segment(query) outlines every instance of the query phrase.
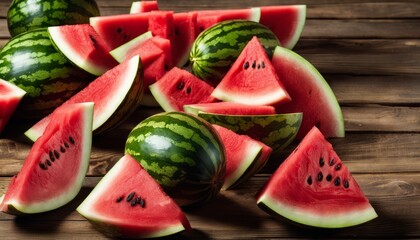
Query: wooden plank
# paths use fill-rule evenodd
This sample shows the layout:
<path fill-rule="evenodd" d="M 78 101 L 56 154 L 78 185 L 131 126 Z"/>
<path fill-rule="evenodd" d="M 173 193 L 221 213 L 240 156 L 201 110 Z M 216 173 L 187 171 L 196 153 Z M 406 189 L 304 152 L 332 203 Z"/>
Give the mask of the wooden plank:
<path fill-rule="evenodd" d="M 384 236 L 391 238 L 414 237 L 420 237 L 420 221 L 418 217 L 420 209 L 413 207 L 409 212 L 406 206 L 415 206 L 420 200 L 420 179 L 418 173 L 406 174 L 354 174 L 354 176 L 378 213 L 379 218 L 365 224 L 356 227 L 345 229 L 332 230 L 308 229 L 304 231 L 299 228 L 279 220 L 267 214 L 256 206 L 254 196 L 267 180 L 270 175 L 260 174 L 252 178 L 246 183 L 233 190 L 221 192 L 215 200 L 200 207 L 184 210 L 194 229 L 193 233 L 180 235 L 184 238 L 195 238 L 205 236 L 211 239 L 225 239 L 234 236 L 238 239 L 275 238 L 298 238 L 307 239 L 331 237 L 336 238 L 363 238 Z M 24 218 L 16 218 L 0 212 L 0 236 L 19 237 L 37 234 L 48 239 L 54 237 L 62 239 L 67 239 L 76 236 L 70 236 L 70 231 L 75 231 L 82 236 L 102 237 L 84 218 L 74 211 L 95 185 L 100 178 L 88 177 L 85 182 L 84 187 L 76 199 L 64 207 L 51 212 Z M 0 194 L 4 193 L 5 188 L 9 182 L 9 178 L 0 178 Z"/>
<path fill-rule="evenodd" d="M 347 165 L 352 172 L 363 173 L 376 172 L 374 173 L 405 172 L 420 172 L 420 161 L 418 161 L 420 154 L 420 150 L 417 146 L 420 141 L 420 133 L 356 133 L 348 132 L 345 138 L 330 139 L 338 154 Z M 125 134 L 116 136 L 120 130 L 101 136 L 101 141 L 94 139 L 88 176 L 100 176 L 104 174 L 123 156 L 124 152 Z M 0 139 L 0 176 L 11 176 L 19 172 L 24 161 L 30 150 L 30 145 L 8 139 Z M 290 146 L 280 153 L 273 155 L 262 172 L 273 172 L 278 166 L 298 144 L 296 142 Z M 371 168 L 367 168 L 367 166 L 372 166 Z M 116 144 L 109 144 L 113 142 Z M 370 163 L 376 163 L 372 165 Z"/>

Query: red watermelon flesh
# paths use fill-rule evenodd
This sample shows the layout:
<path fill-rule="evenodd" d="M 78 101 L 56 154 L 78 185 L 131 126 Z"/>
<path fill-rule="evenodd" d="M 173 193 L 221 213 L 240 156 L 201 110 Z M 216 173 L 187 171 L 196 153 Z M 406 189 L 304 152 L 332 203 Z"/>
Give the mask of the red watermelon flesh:
<path fill-rule="evenodd" d="M 155 45 L 159 47 L 163 52 L 164 57 L 166 66 L 165 68 L 168 69 L 172 68 L 173 64 L 172 53 L 172 44 L 170 40 L 163 38 L 157 37 L 155 37 L 151 39 Z"/>
<path fill-rule="evenodd" d="M 274 52 L 272 60 L 272 64 L 275 69 L 277 74 L 281 80 L 292 99 L 292 101 L 284 104 L 280 104 L 276 110 L 280 113 L 284 113 L 303 112 L 302 125 L 296 138 L 301 139 L 306 135 L 313 126 L 317 126 L 325 137 L 344 137 L 345 133 L 344 128 L 344 122 L 342 112 L 338 102 L 332 90 L 326 81 L 316 68 L 304 58 L 292 51 L 282 47 L 277 47 Z"/>
<path fill-rule="evenodd" d="M 271 148 L 260 142 L 251 138 L 246 135 L 240 135 L 228 129 L 218 125 L 211 125 L 215 128 L 221 138 L 225 150 L 226 160 L 226 170 L 224 182 L 222 189 L 226 190 L 234 187 L 247 180 L 257 172 L 255 171 L 260 169 L 260 164 L 265 165 L 265 163 L 268 159 L 271 153 Z"/>
<path fill-rule="evenodd" d="M 189 57 L 189 53 L 197 35 L 196 32 L 197 12 L 190 12 L 186 13 L 174 13 L 174 32 L 171 44 L 172 44 L 173 65 L 180 67 L 184 66 L 187 62 Z"/>
<path fill-rule="evenodd" d="M 279 40 L 282 46 L 291 49 L 294 47 L 300 37 L 301 33 L 302 33 L 306 18 L 306 5 L 285 5 L 283 6 L 268 6 L 260 7 L 261 15 L 260 19 L 260 23 L 266 26 L 275 33 Z"/>
<path fill-rule="evenodd" d="M 257 204 L 264 209 L 277 214 L 287 219 L 300 224 L 317 227 L 332 228 L 347 227 L 363 223 L 377 217 L 376 213 L 354 178 L 334 150 L 333 147 L 315 126 L 305 137 L 297 147 L 279 167 L 260 191 L 257 195 Z"/>
<path fill-rule="evenodd" d="M 150 13 L 140 13 L 136 14 L 125 14 L 105 16 L 91 17 L 90 20 L 90 24 L 106 43 L 110 49 L 114 49 L 123 44 L 148 31 L 149 25 L 149 17 Z"/>
<path fill-rule="evenodd" d="M 10 118 L 16 109 L 21 100 L 26 93 L 26 92 L 15 85 L 6 81 L 2 79 L 0 79 L 0 134 L 1 134 Z"/>
<path fill-rule="evenodd" d="M 157 36 L 171 40 L 173 37 L 174 30 L 173 27 L 173 12 L 171 11 L 151 11 L 149 17 L 149 28 L 148 28 L 153 34 L 153 36 Z"/>
<path fill-rule="evenodd" d="M 155 83 L 149 86 L 151 92 L 158 103 L 166 111 L 183 111 L 183 106 L 187 104 L 211 102 L 217 101 L 211 95 L 213 87 L 207 83 L 199 79 L 188 71 L 175 67 L 174 67 Z"/>
<path fill-rule="evenodd" d="M 56 48 L 68 58 L 73 63 L 91 74 L 98 76 L 104 73 L 108 70 L 116 66 L 118 63 L 109 53 L 111 50 L 105 42 L 94 29 L 93 27 L 88 24 L 79 24 L 77 25 L 69 25 L 49 27 L 48 32 Z"/>
<path fill-rule="evenodd" d="M 249 20 L 259 22 L 260 18 L 260 8 L 248 8 L 246 9 L 240 9 L 218 10 L 205 10 L 197 11 L 196 36 L 203 31 L 217 23 L 228 20 L 241 19 Z"/>
<path fill-rule="evenodd" d="M 93 129 L 97 133 L 110 129 L 116 126 L 131 114 L 135 110 L 139 103 L 143 92 L 143 80 L 140 76 L 142 70 L 139 57 L 138 55 L 118 65 L 93 81 L 86 87 L 65 102 L 54 111 L 56 111 L 69 104 L 85 102 L 95 102 L 94 111 Z M 42 119 L 29 129 L 25 134 L 29 138 L 34 141 L 43 133 L 45 128 L 51 121 L 50 114 Z"/>
<path fill-rule="evenodd" d="M 276 110 L 273 106 L 259 105 L 250 105 L 232 102 L 213 102 L 211 103 L 204 103 L 192 104 L 184 105 L 184 111 L 187 112 L 192 113 L 197 115 L 199 111 L 203 112 L 219 114 L 238 115 L 263 115 L 276 114 Z"/>
<path fill-rule="evenodd" d="M 237 59 L 218 85 L 216 87 L 211 96 L 224 101 L 234 102 L 251 105 L 272 105 L 284 102 L 289 102 L 291 99 L 289 95 L 286 91 L 281 81 L 277 75 L 265 51 L 257 37 L 254 36 L 247 44 Z"/>
<path fill-rule="evenodd" d="M 88 168 L 90 156 L 92 137 L 92 127 L 93 103 L 82 103 L 68 105 L 55 112 L 51 117 L 52 120 L 45 130 L 44 134 L 34 143 L 19 173 L 13 177 L 2 202 L 0 208 L 4 212 L 12 214 L 28 214 L 44 212 L 58 208 L 68 203 L 77 195 L 80 190 Z"/>
<path fill-rule="evenodd" d="M 134 1 L 131 6 L 130 11 L 131 14 L 136 13 L 150 12 L 151 11 L 159 10 L 158 6 L 158 2 L 156 1 L 143 0 L 141 1 Z"/>
<path fill-rule="evenodd" d="M 160 186 L 141 166 L 136 160 L 129 155 L 126 155 L 119 160 L 101 180 L 88 196 L 76 210 L 108 236 L 121 238 L 146 238 L 166 236 L 186 230 L 190 230 L 191 228 L 188 220 L 180 208 L 163 190 Z"/>

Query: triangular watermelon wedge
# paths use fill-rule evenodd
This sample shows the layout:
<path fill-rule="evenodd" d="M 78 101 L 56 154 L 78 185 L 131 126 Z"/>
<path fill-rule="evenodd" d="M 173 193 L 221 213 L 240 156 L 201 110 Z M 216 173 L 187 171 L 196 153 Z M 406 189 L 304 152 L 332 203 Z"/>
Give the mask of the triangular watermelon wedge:
<path fill-rule="evenodd" d="M 142 70 L 139 56 L 137 55 L 132 58 L 127 60 L 108 71 L 96 79 L 83 89 L 68 100 L 58 107 L 55 111 L 69 104 L 85 102 L 95 102 L 94 111 L 93 130 L 95 130 L 95 134 L 105 131 L 115 127 L 129 116 L 138 106 L 143 93 L 143 85 Z M 39 121 L 24 133 L 28 138 L 34 141 L 41 136 L 45 128 L 51 120 L 49 115 Z"/>
<path fill-rule="evenodd" d="M 39 213 L 49 211 L 60 207 L 68 203 L 79 193 L 88 168 L 91 150 L 92 136 L 93 103 L 80 103 L 68 105 L 53 113 L 51 117 L 51 122 L 46 128 L 44 133 L 33 145 L 19 173 L 13 177 L 2 202 L 0 206 L 1 211 L 12 214 L 18 215 Z"/>
<path fill-rule="evenodd" d="M 156 0 L 140 0 L 138 1 L 133 1 L 130 8 L 130 12 L 131 14 L 148 12 L 152 11 L 159 10 L 158 3 L 158 1 Z"/>
<path fill-rule="evenodd" d="M 344 137 L 345 133 L 344 128 L 344 122 L 342 112 L 339 104 L 332 90 L 327 82 L 315 67 L 305 59 L 291 50 L 281 47 L 276 47 L 272 60 L 272 64 L 278 75 L 293 100 L 290 102 L 278 105 L 277 112 L 283 113 L 303 112 L 302 124 L 299 132 L 296 138 L 301 139 L 306 135 L 313 126 L 317 126 L 326 137 Z"/>
<path fill-rule="evenodd" d="M 316 127 L 313 127 L 297 147 L 282 164 L 278 168 L 257 195 L 257 203 L 261 208 L 291 221 L 308 226 L 327 228 L 337 228 L 353 226 L 369 221 L 377 217 L 376 213 L 354 178 L 334 150 L 333 147 Z"/>
<path fill-rule="evenodd" d="M 146 238 L 168 236 L 191 228 L 188 220 L 178 205 L 165 193 L 161 187 L 141 166 L 136 160 L 129 155 L 126 155 L 119 160 L 101 180 L 89 195 L 76 210 L 109 237 L 135 238 Z"/>
<path fill-rule="evenodd" d="M 277 75 L 263 47 L 255 35 L 247 44 L 230 69 L 213 91 L 212 96 L 221 100 L 231 102 L 236 102 L 251 105 L 272 105 L 284 102 L 289 102 L 291 99 Z"/>
<path fill-rule="evenodd" d="M 16 109 L 22 98 L 26 93 L 25 91 L 13 84 L 6 81 L 2 79 L 0 79 L 0 134 L 1 134 L 5 126 Z"/>

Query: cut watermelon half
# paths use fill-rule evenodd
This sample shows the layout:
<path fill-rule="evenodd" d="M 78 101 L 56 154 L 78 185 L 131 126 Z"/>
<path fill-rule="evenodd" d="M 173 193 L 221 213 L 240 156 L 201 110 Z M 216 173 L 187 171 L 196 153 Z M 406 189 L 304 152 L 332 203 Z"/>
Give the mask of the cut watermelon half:
<path fill-rule="evenodd" d="M 263 115 L 276 114 L 276 110 L 273 106 L 259 105 L 248 105 L 239 103 L 229 102 L 213 102 L 211 103 L 204 103 L 192 104 L 184 105 L 184 111 L 190 113 L 197 115 L 200 112 L 214 113 L 218 114 L 241 115 Z"/>
<path fill-rule="evenodd" d="M 34 143 L 19 173 L 13 177 L 2 202 L 0 208 L 4 212 L 17 215 L 38 213 L 52 210 L 62 206 L 69 202 L 77 195 L 80 190 L 89 165 L 92 137 L 92 129 L 93 103 L 81 103 L 68 105 L 55 112 L 51 117 L 51 122 L 47 127 L 44 134 Z"/>
<path fill-rule="evenodd" d="M 233 188 L 241 183 L 246 181 L 265 165 L 272 151 L 272 149 L 261 142 L 255 140 L 246 135 L 240 135 L 228 129 L 218 125 L 213 124 L 213 126 L 218 133 L 225 149 L 226 161 L 226 172 L 222 189 L 225 190 Z"/>
<path fill-rule="evenodd" d="M 135 238 L 146 238 L 168 236 L 191 228 L 188 220 L 178 205 L 165 193 L 161 187 L 141 166 L 136 160 L 129 155 L 126 155 L 119 160 L 101 180 L 93 190 L 77 209 L 77 211 L 91 222 L 96 227 L 108 236 L 112 237 Z"/>
<path fill-rule="evenodd" d="M 98 34 L 90 24 L 79 24 L 77 25 L 69 25 L 48 27 L 48 33 L 55 47 L 69 59 L 73 63 L 79 67 L 92 74 L 98 76 L 100 75 L 119 64 L 109 53 L 110 49 L 102 38 Z"/>
<path fill-rule="evenodd" d="M 303 30 L 305 24 L 306 18 L 306 5 L 285 5 L 281 6 L 266 6 L 260 7 L 261 16 L 259 22 L 267 27 L 275 33 L 279 40 L 282 46 L 291 49 L 295 46 L 299 39 Z"/>
<path fill-rule="evenodd" d="M 106 43 L 110 49 L 114 49 L 127 42 L 144 33 L 148 31 L 149 16 L 150 14 L 148 11 L 147 13 L 129 14 L 123 14 L 106 16 L 90 17 L 90 24 Z"/>
<path fill-rule="evenodd" d="M 158 3 L 157 1 L 148 1 L 142 0 L 144 1 L 136 1 L 132 2 L 130 9 L 130 12 L 131 14 L 136 13 L 141 13 L 148 12 L 152 11 L 159 10 Z"/>
<path fill-rule="evenodd" d="M 282 83 L 276 73 L 263 47 L 257 37 L 253 37 L 251 41 L 249 41 L 230 69 L 216 87 L 211 96 L 224 101 L 235 102 L 251 105 L 272 105 L 284 102 L 288 102 L 291 100 Z"/>
<path fill-rule="evenodd" d="M 344 126 L 344 122 L 342 112 L 338 102 L 332 90 L 326 81 L 316 68 L 304 58 L 292 51 L 282 47 L 277 47 L 274 52 L 272 60 L 272 64 L 278 75 L 292 99 L 292 101 L 278 106 L 277 111 L 281 113 L 303 112 L 303 117 L 302 126 L 297 138 L 302 139 L 309 131 L 313 126 L 317 126 L 326 137 L 344 137 L 345 133 Z"/>
<path fill-rule="evenodd" d="M 199 79 L 189 72 L 180 68 L 174 67 L 155 83 L 149 86 L 151 93 L 162 108 L 167 112 L 174 111 L 183 111 L 183 106 L 187 104 L 213 102 L 217 100 L 211 96 L 212 91 L 214 90 L 212 86 L 205 82 Z"/>
<path fill-rule="evenodd" d="M 354 178 L 334 150 L 332 146 L 315 126 L 305 137 L 298 146 L 273 174 L 265 185 L 257 195 L 257 202 L 259 206 L 268 211 L 279 215 L 287 219 L 300 224 L 316 227 L 329 228 L 337 228 L 353 226 L 369 221 L 377 217 L 376 213 Z"/>
<path fill-rule="evenodd" d="M 25 91 L 13 84 L 6 81 L 2 79 L 0 79 L 0 134 L 1 134 L 10 118 L 16 109 L 21 100 L 26 93 Z"/>
<path fill-rule="evenodd" d="M 56 111 L 64 106 L 74 103 L 87 102 L 95 102 L 94 111 L 93 130 L 95 130 L 95 134 L 114 128 L 128 117 L 138 106 L 143 92 L 143 79 L 140 77 L 142 70 L 139 56 L 138 55 L 118 65 L 93 81 L 86 87 L 65 102 L 54 111 Z M 42 119 L 24 133 L 30 139 L 34 141 L 43 133 L 45 128 L 51 120 L 50 114 Z"/>

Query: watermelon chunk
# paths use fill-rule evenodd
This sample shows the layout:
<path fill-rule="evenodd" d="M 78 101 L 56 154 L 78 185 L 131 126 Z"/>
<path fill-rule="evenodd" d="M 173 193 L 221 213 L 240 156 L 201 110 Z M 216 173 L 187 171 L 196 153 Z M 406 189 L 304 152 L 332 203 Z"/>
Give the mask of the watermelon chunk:
<path fill-rule="evenodd" d="M 291 100 L 282 83 L 276 73 L 263 47 L 257 37 L 253 37 L 251 41 L 249 41 L 231 68 L 216 87 L 211 95 L 214 97 L 224 101 L 236 102 L 251 105 L 273 105 L 283 102 L 287 102 Z"/>
<path fill-rule="evenodd" d="M 228 129 L 218 125 L 213 124 L 213 126 L 219 134 L 225 149 L 226 163 L 226 170 L 223 187 L 221 188 L 225 190 L 233 188 L 243 182 L 247 180 L 263 167 L 269 158 L 272 151 L 272 149 L 261 142 L 253 139 L 246 135 L 240 135 Z"/>
<path fill-rule="evenodd" d="M 2 79 L 0 79 L 0 134 L 1 134 L 10 118 L 16 109 L 21 100 L 26 93 L 25 91 L 13 84 L 6 81 Z"/>
<path fill-rule="evenodd" d="M 92 224 L 109 237 L 128 238 L 146 238 L 168 236 L 191 228 L 188 220 L 178 205 L 165 193 L 161 187 L 141 166 L 136 160 L 128 154 L 121 158 L 101 180 L 93 190 L 77 209 L 79 213 L 89 220 Z"/>
<path fill-rule="evenodd" d="M 95 130 L 95 134 L 108 130 L 116 126 L 127 118 L 138 106 L 143 92 L 143 79 L 140 77 L 142 70 L 139 56 L 138 55 L 118 65 L 93 81 L 89 85 L 58 107 L 55 111 L 69 104 L 85 102 L 95 102 L 94 111 L 93 130 Z M 28 138 L 34 141 L 42 134 L 45 128 L 51 120 L 50 115 L 48 115 L 31 127 L 25 134 Z"/>
<path fill-rule="evenodd" d="M 260 7 L 261 16 L 260 19 L 260 23 L 266 26 L 275 33 L 279 40 L 282 46 L 291 49 L 295 46 L 299 39 L 303 30 L 305 24 L 306 16 L 306 5 L 284 5 L 282 6 L 266 6 Z"/>
<path fill-rule="evenodd" d="M 183 111 L 183 106 L 187 104 L 212 102 L 217 100 L 210 95 L 214 90 L 212 86 L 196 77 L 187 71 L 176 67 L 174 67 L 155 83 L 149 86 L 151 93 L 163 109 L 168 112 L 173 111 Z"/>
<path fill-rule="evenodd" d="M 354 226 L 372 220 L 378 216 L 354 178 L 336 153 L 331 145 L 317 128 L 313 127 L 299 145 L 279 167 L 260 191 L 257 195 L 257 202 L 259 206 L 268 211 L 300 224 L 316 227 L 329 228 L 336 228 Z"/>
<path fill-rule="evenodd" d="M 309 131 L 313 126 L 317 126 L 326 137 L 344 137 L 345 133 L 344 128 L 344 122 L 342 112 L 338 102 L 332 90 L 323 77 L 315 67 L 305 59 L 292 51 L 282 47 L 276 47 L 272 60 L 272 64 L 275 70 L 293 101 L 279 105 L 277 109 L 279 113 L 303 112 L 302 125 L 296 139 L 302 139 Z"/>
<path fill-rule="evenodd" d="M 239 103 L 229 102 L 214 102 L 210 103 L 204 103 L 192 104 L 184 105 L 184 111 L 198 115 L 199 111 L 203 112 L 220 114 L 239 115 L 263 115 L 276 114 L 276 110 L 273 106 L 259 105 L 248 105 Z"/>
<path fill-rule="evenodd" d="M 189 12 L 185 13 L 174 13 L 174 32 L 173 37 L 171 42 L 172 48 L 173 65 L 175 66 L 182 67 L 188 62 L 189 54 L 196 37 L 196 32 L 197 12 Z"/>
<path fill-rule="evenodd" d="M 130 14 L 137 13 L 149 12 L 152 11 L 159 10 L 157 1 L 150 0 L 144 0 L 140 1 L 136 1 L 132 2 L 130 9 Z"/>
<path fill-rule="evenodd" d="M 171 40 L 173 37 L 174 30 L 173 27 L 173 11 L 151 11 L 149 15 L 149 25 L 148 29 L 153 33 L 153 36 L 157 36 Z"/>
<path fill-rule="evenodd" d="M 68 203 L 77 195 L 80 190 L 89 165 L 92 137 L 92 129 L 93 103 L 81 103 L 79 104 L 70 104 L 54 112 L 51 118 L 51 122 L 46 128 L 44 133 L 33 145 L 19 173 L 13 177 L 2 202 L 0 208 L 4 212 L 17 215 L 22 214 L 30 214 L 43 212 L 55 209 Z"/>
<path fill-rule="evenodd" d="M 97 76 L 101 75 L 118 64 L 118 63 L 109 53 L 110 49 L 105 42 L 94 29 L 93 27 L 88 24 L 80 24 L 76 25 L 68 25 L 49 27 L 48 30 L 49 35 L 55 47 L 69 59 L 73 63 L 79 67 L 92 74 Z"/>

